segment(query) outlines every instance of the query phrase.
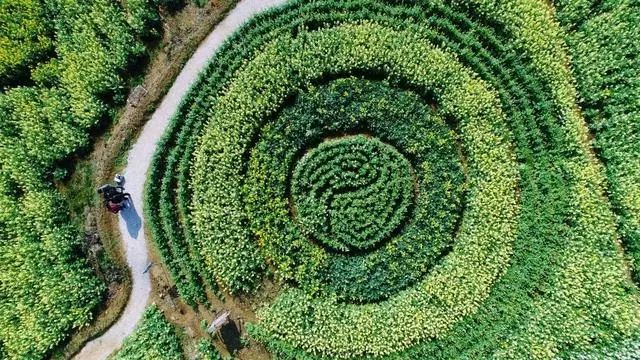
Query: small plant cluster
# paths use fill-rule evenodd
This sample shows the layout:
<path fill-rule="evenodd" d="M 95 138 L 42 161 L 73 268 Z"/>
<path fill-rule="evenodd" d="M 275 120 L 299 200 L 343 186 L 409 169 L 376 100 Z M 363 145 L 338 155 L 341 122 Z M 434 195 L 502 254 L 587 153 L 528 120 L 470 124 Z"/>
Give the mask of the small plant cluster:
<path fill-rule="evenodd" d="M 71 155 L 89 143 L 91 127 L 113 116 L 115 106 L 123 103 L 128 69 L 145 51 L 142 39 L 150 35 L 158 15 L 147 0 L 130 0 L 119 2 L 108 0 L 85 1 L 67 0 L 3 0 L 0 4 L 0 155 L 0 319 L 0 357 L 14 359 L 41 359 L 66 338 L 72 329 L 87 324 L 93 317 L 93 309 L 103 300 L 105 287 L 91 272 L 79 250 L 81 234 L 69 218 L 65 203 L 51 182 L 62 178 Z"/>
<path fill-rule="evenodd" d="M 203 339 L 198 342 L 197 347 L 197 355 L 196 360 L 223 360 L 223 358 L 215 347 L 209 339 Z"/>
<path fill-rule="evenodd" d="M 181 343 L 174 326 L 168 323 L 161 311 L 155 305 L 151 305 L 145 311 L 137 326 L 133 333 L 126 338 L 121 348 L 117 352 L 110 356 L 110 360 L 177 360 L 184 359 Z"/>
<path fill-rule="evenodd" d="M 187 98 L 160 145 L 150 174 L 146 209 L 154 239 L 182 292 L 195 302 L 207 283 L 232 293 L 253 292 L 264 277 L 273 275 L 283 287 L 277 297 L 258 311 L 258 320 L 249 332 L 282 359 L 377 358 L 549 358 L 601 352 L 638 336 L 640 301 L 635 284 L 627 277 L 625 258 L 616 245 L 625 230 L 618 231 L 615 198 L 610 202 L 604 189 L 613 165 L 604 157 L 604 170 L 589 147 L 588 129 L 577 105 L 577 95 L 561 28 L 549 2 L 526 0 L 456 2 L 431 0 L 411 2 L 360 0 L 298 0 L 254 18 L 224 45 Z M 407 167 L 413 179 L 412 198 L 405 213 L 405 190 Z M 376 225 L 374 218 L 392 219 Z M 379 161 L 372 171 L 366 165 Z"/>

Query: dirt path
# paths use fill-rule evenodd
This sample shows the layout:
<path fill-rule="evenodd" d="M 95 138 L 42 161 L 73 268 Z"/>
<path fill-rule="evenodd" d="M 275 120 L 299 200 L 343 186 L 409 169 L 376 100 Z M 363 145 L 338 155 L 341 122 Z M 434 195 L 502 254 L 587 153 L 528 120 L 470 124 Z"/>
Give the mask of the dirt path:
<path fill-rule="evenodd" d="M 122 345 L 123 339 L 131 333 L 147 305 L 151 289 L 150 277 L 148 273 L 143 273 L 148 264 L 148 251 L 143 226 L 143 191 L 147 173 L 157 144 L 172 116 L 177 110 L 183 97 L 216 51 L 225 40 L 253 15 L 268 8 L 282 4 L 287 0 L 242 0 L 206 38 L 186 64 L 162 102 L 144 127 L 138 139 L 129 152 L 127 166 L 123 172 L 126 179 L 125 187 L 132 196 L 133 206 L 121 212 L 119 228 L 126 253 L 126 259 L 131 272 L 132 282 L 132 291 L 128 302 L 119 320 L 101 336 L 89 342 L 74 358 L 78 360 L 94 360 L 105 359 Z"/>

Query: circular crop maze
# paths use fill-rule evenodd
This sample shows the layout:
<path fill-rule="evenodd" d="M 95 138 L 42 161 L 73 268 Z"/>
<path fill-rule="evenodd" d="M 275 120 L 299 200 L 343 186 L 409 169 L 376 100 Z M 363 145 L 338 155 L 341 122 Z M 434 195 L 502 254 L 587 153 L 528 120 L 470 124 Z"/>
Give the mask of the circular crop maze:
<path fill-rule="evenodd" d="M 184 300 L 193 305 L 206 302 L 204 285 L 233 294 L 257 292 L 263 279 L 272 279 L 280 286 L 276 298 L 260 308 L 249 332 L 278 358 L 305 359 L 344 358 L 546 358 L 612 343 L 640 328 L 637 292 L 626 273 L 615 217 L 604 191 L 602 169 L 590 148 L 586 125 L 576 105 L 576 94 L 558 26 L 545 1 L 446 1 L 302 0 L 258 16 L 232 37 L 214 58 L 186 100 L 161 143 L 153 164 L 145 207 L 155 241 Z"/>
<path fill-rule="evenodd" d="M 296 164 L 292 182 L 292 212 L 296 214 L 302 233 L 326 246 L 341 251 L 367 250 L 388 238 L 403 222 L 413 201 L 414 189 L 411 163 L 392 147 L 374 139 L 368 139 L 360 134 L 346 139 L 329 140 L 314 148 Z"/>

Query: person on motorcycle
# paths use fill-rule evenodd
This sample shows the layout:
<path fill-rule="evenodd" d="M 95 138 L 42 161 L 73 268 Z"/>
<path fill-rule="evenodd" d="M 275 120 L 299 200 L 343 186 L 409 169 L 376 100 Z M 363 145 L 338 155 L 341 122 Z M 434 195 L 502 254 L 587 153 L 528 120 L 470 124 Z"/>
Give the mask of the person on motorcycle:
<path fill-rule="evenodd" d="M 106 209 L 112 213 L 117 214 L 120 210 L 126 206 L 126 201 L 130 200 L 130 194 L 125 192 L 124 191 L 124 187 L 120 186 L 115 186 L 108 184 L 102 186 L 98 189 L 98 193 L 103 195 L 103 202 Z"/>

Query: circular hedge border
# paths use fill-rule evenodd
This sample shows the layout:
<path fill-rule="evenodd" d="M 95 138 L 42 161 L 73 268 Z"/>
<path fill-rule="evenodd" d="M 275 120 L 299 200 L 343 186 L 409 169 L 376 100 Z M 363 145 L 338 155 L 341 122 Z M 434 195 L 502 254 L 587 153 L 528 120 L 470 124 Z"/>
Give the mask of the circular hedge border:
<path fill-rule="evenodd" d="M 205 128 L 196 152 L 193 170 L 194 204 L 193 212 L 194 228 L 207 264 L 224 284 L 241 283 L 258 276 L 254 270 L 259 250 L 248 232 L 242 197 L 238 189 L 242 188 L 244 156 L 263 120 L 274 112 L 291 91 L 327 74 L 348 73 L 354 69 L 368 69 L 373 72 L 385 70 L 393 80 L 401 80 L 435 95 L 441 112 L 446 116 L 456 119 L 468 161 L 467 168 L 469 193 L 461 226 L 452 251 L 415 287 L 394 295 L 386 302 L 361 305 L 339 304 L 323 297 L 307 301 L 306 296 L 294 291 L 282 295 L 261 315 L 263 326 L 274 336 L 305 350 L 341 357 L 370 354 L 384 355 L 398 350 L 398 344 L 411 344 L 444 331 L 463 316 L 472 312 L 488 294 L 491 286 L 508 262 L 517 221 L 516 193 L 517 175 L 514 155 L 506 140 L 504 118 L 495 97 L 487 87 L 447 54 L 433 47 L 416 33 L 395 31 L 374 23 L 343 25 L 306 34 L 295 39 L 282 39 L 272 43 L 237 73 L 218 103 L 213 105 L 211 122 L 217 125 Z M 250 251 L 235 256 L 238 262 L 219 256 L 218 247 L 239 247 Z M 321 266 L 323 259 L 308 253 L 306 267 Z M 315 322 L 305 321 L 309 308 L 313 309 Z M 275 255 L 266 248 L 265 257 Z M 313 343 L 297 340 L 315 338 Z M 318 337 L 331 329 L 327 338 Z M 400 325 L 412 322 L 412 327 Z"/>

